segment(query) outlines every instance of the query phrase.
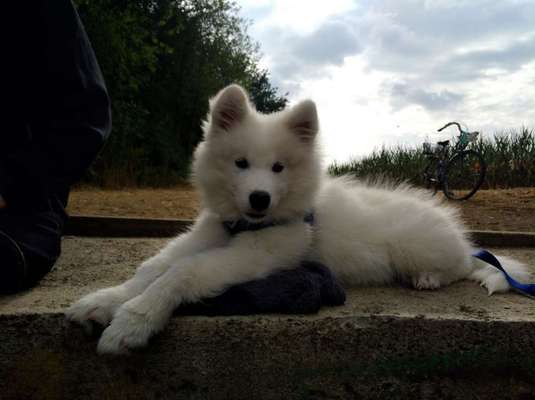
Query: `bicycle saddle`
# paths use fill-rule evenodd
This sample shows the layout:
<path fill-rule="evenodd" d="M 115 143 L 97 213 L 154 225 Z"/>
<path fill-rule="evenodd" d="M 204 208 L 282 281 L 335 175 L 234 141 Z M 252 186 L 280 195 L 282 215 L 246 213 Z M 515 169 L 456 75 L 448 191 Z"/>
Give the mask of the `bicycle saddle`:
<path fill-rule="evenodd" d="M 450 140 L 449 142 L 449 140 L 444 140 L 446 141 L 441 141 L 437 142 L 438 145 L 442 146 L 446 147 L 445 146 L 449 145 Z"/>

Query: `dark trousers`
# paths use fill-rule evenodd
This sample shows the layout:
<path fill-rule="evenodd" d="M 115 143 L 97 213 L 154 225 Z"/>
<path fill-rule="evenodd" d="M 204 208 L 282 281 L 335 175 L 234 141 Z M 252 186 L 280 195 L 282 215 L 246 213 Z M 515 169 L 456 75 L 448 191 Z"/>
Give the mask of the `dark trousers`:
<path fill-rule="evenodd" d="M 60 253 L 60 237 L 66 219 L 65 208 L 70 186 L 81 178 L 102 146 L 111 129 L 110 102 L 101 72 L 91 45 L 77 13 L 70 0 L 38 0 L 30 2 L 7 2 L 0 13 L 0 38 L 7 39 L 3 44 L 0 83 L 4 100 L 0 125 L 0 193 L 8 206 L 0 211 L 0 292 L 11 292 L 32 286 L 51 269 Z"/>

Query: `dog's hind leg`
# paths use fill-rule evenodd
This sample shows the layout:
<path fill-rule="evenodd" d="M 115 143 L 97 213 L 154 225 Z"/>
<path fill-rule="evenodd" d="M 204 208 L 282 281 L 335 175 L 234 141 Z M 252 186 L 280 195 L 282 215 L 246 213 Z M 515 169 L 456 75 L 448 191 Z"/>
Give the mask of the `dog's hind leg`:
<path fill-rule="evenodd" d="M 424 290 L 431 290 L 440 288 L 441 284 L 441 281 L 439 273 L 433 272 L 420 272 L 417 277 L 413 277 L 412 282 L 415 289 Z"/>

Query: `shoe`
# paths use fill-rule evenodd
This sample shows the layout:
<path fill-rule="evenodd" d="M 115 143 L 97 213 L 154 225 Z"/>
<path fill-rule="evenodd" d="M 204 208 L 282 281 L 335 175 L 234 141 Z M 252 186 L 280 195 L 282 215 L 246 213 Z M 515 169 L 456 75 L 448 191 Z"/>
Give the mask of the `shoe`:
<path fill-rule="evenodd" d="M 60 254 L 61 248 L 61 235 L 64 222 L 62 216 L 49 210 L 25 214 L 19 214 L 0 212 L 0 293 L 12 293 L 32 287 L 51 270 Z"/>
<path fill-rule="evenodd" d="M 23 252 L 17 243 L 7 234 L 0 229 L 0 294 L 14 293 L 20 290 L 24 287 L 24 283 L 26 279 L 27 273 L 26 261 Z"/>

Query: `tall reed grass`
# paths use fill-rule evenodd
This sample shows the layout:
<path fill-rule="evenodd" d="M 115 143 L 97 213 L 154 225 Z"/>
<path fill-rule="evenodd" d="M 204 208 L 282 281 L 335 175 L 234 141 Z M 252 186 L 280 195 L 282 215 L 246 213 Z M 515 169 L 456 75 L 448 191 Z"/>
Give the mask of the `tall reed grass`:
<path fill-rule="evenodd" d="M 483 156 L 487 164 L 487 172 L 485 181 L 482 188 L 499 188 L 530 187 L 535 186 L 535 130 L 523 126 L 522 128 L 496 132 L 493 136 L 482 134 L 477 141 L 471 144 L 470 148 L 479 151 Z M 358 177 L 381 176 L 397 181 L 405 180 L 417 185 L 421 184 L 422 171 L 427 164 L 427 159 L 423 152 L 423 146 L 414 147 L 402 146 L 388 148 L 383 147 L 369 155 L 343 164 L 335 163 L 329 166 L 329 172 L 333 175 L 351 174 Z M 456 139 L 452 138 L 451 143 L 455 143 Z"/>

